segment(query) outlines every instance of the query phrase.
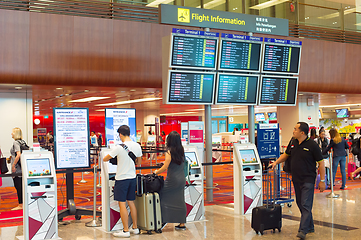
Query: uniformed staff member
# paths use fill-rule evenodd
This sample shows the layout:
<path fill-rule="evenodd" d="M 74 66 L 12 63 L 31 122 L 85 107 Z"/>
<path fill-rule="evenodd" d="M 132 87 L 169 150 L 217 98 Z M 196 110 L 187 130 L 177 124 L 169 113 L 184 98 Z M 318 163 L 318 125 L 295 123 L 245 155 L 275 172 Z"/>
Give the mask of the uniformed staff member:
<path fill-rule="evenodd" d="M 319 185 L 319 188 L 322 193 L 325 189 L 325 169 L 322 155 L 319 147 L 316 142 L 312 140 L 308 137 L 309 127 L 307 123 L 303 122 L 298 122 L 294 128 L 293 133 L 293 137 L 289 143 L 285 153 L 283 154 L 274 162 L 269 166 L 273 169 L 280 163 L 285 162 L 290 156 L 291 164 L 291 169 L 292 179 L 295 191 L 297 205 L 301 213 L 301 218 L 297 237 L 301 239 L 305 239 L 307 233 L 311 233 L 315 231 L 313 222 L 312 211 L 316 174 L 316 162 L 319 163 L 321 181 Z"/>

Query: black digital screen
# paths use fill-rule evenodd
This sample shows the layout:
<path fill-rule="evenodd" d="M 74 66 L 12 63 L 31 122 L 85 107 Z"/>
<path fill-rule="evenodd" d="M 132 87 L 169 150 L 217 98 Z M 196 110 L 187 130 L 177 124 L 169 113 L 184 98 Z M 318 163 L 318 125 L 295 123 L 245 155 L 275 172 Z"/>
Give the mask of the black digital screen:
<path fill-rule="evenodd" d="M 297 89 L 297 84 L 298 78 L 292 77 L 285 77 L 267 76 L 263 76 L 262 79 L 260 89 L 261 93 L 260 94 L 260 100 L 259 105 L 293 105 L 296 103 Z"/>
<path fill-rule="evenodd" d="M 231 74 L 219 74 L 218 80 L 217 97 L 217 104 L 257 104 L 258 76 L 249 75 Z"/>
<path fill-rule="evenodd" d="M 168 103 L 177 103 L 184 104 L 182 103 L 203 104 L 213 104 L 214 88 L 214 81 L 215 76 L 214 74 L 198 72 L 174 71 L 170 71 L 169 92 Z"/>
<path fill-rule="evenodd" d="M 217 49 L 217 39 L 197 37 L 181 36 L 173 35 L 173 42 L 171 58 L 171 67 L 194 67 L 214 69 L 215 68 Z"/>
<path fill-rule="evenodd" d="M 294 46 L 285 46 L 274 44 L 265 44 L 265 47 L 263 61 L 263 67 L 262 71 L 265 72 L 291 73 L 298 74 L 299 70 L 300 52 L 301 48 Z"/>
<path fill-rule="evenodd" d="M 261 43 L 255 43 L 243 41 L 226 40 L 224 39 L 221 45 L 220 62 L 219 69 L 226 70 L 239 70 L 260 71 L 260 61 Z"/>

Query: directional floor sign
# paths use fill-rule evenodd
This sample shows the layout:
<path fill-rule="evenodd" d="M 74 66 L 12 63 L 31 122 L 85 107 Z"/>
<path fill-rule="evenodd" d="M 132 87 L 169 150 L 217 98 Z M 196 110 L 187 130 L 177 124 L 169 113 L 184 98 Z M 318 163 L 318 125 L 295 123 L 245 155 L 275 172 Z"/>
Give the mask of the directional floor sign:
<path fill-rule="evenodd" d="M 257 130 L 257 146 L 260 159 L 278 158 L 280 153 L 279 146 L 279 125 L 277 124 L 259 124 Z"/>

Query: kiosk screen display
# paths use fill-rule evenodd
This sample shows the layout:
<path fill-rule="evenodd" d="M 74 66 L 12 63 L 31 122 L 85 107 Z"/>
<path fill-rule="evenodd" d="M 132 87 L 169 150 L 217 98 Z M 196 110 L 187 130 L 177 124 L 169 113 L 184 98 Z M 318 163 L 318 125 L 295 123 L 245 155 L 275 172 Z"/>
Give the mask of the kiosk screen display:
<path fill-rule="evenodd" d="M 174 104 L 182 104 L 186 103 L 191 104 L 213 104 L 215 74 L 211 73 L 196 72 L 178 71 L 169 71 L 169 77 L 168 102 Z"/>
<path fill-rule="evenodd" d="M 221 74 L 221 72 L 218 76 L 217 93 L 216 100 L 216 104 L 238 104 L 253 105 L 257 103 L 258 84 L 259 76 L 255 75 L 226 74 Z"/>
<path fill-rule="evenodd" d="M 254 42 L 230 39 L 222 39 L 221 44 L 220 53 L 220 57 L 219 70 L 251 71 L 256 72 L 260 72 L 260 58 L 261 52 L 262 42 Z"/>
<path fill-rule="evenodd" d="M 155 140 L 156 136 L 148 136 L 148 140 L 147 143 L 155 143 L 155 142 L 156 138 Z"/>
<path fill-rule="evenodd" d="M 190 31 L 183 29 L 179 29 L 183 31 L 187 31 L 195 34 L 173 34 L 172 39 L 171 58 L 170 67 L 176 68 L 179 67 L 188 68 L 215 69 L 215 65 L 217 61 L 217 54 L 218 38 L 211 38 L 203 35 L 206 34 L 210 34 L 200 31 Z M 213 33 L 215 36 L 219 34 Z"/>
<path fill-rule="evenodd" d="M 243 149 L 241 150 L 240 151 L 241 158 L 243 163 L 256 163 L 258 162 L 253 149 L 250 149 L 244 150 Z"/>
<path fill-rule="evenodd" d="M 259 105 L 275 105 L 292 106 L 296 104 L 297 91 L 298 79 L 297 77 L 293 77 L 271 76 L 262 76 L 260 90 Z"/>
<path fill-rule="evenodd" d="M 47 176 L 51 175 L 51 171 L 50 162 L 49 158 L 44 158 L 42 159 L 27 159 L 26 163 L 27 161 L 28 176 L 31 177 Z"/>
<path fill-rule="evenodd" d="M 185 152 L 185 156 L 186 160 L 190 163 L 191 167 L 198 167 L 199 165 L 198 160 L 196 156 L 196 153 L 194 152 Z"/>

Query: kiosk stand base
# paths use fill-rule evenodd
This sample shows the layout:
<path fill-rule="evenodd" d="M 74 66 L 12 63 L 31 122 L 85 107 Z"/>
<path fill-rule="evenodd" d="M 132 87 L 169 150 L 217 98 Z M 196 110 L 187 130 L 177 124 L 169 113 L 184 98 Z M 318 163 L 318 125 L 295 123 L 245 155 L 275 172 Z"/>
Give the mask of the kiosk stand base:
<path fill-rule="evenodd" d="M 74 200 L 74 175 L 72 171 L 73 170 L 66 170 L 66 184 L 67 204 L 67 208 L 62 210 L 58 212 L 58 221 L 62 221 L 64 217 L 71 215 L 75 215 L 75 220 L 80 220 L 82 215 L 93 215 L 93 210 L 89 209 L 85 209 L 77 208 L 76 207 Z M 97 211 L 96 215 L 100 217 L 102 213 L 99 211 Z"/>

